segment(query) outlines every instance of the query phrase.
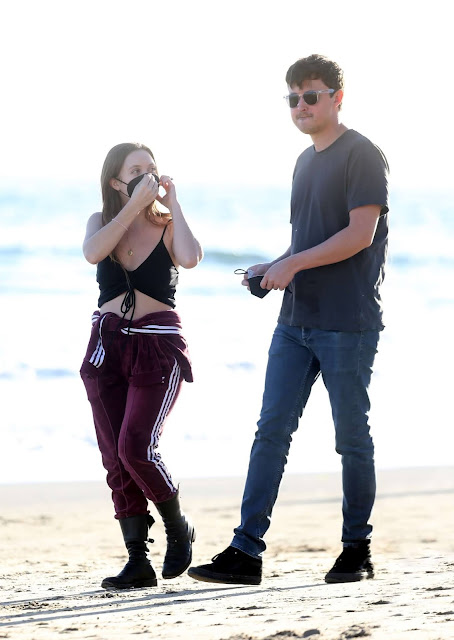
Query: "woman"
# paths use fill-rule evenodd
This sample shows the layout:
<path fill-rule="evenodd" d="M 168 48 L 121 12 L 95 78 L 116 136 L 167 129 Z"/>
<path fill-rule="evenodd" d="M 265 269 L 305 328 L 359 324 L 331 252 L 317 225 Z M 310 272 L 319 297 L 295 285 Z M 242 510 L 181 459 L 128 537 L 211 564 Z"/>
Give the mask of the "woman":
<path fill-rule="evenodd" d="M 174 183 L 168 176 L 158 177 L 155 159 L 149 148 L 139 143 L 123 143 L 110 150 L 105 160 L 101 177 L 103 211 L 89 217 L 83 248 L 85 258 L 92 264 L 97 264 L 97 280 L 100 288 L 99 311 L 94 312 L 92 334 L 80 372 L 92 407 L 98 442 L 112 495 L 116 517 L 119 521 L 129 557 L 127 564 L 117 576 L 104 579 L 101 587 L 121 589 L 157 585 L 156 575 L 147 555 L 148 531 L 154 520 L 148 512 L 148 500 L 154 503 L 164 522 L 167 538 L 167 548 L 162 572 L 163 578 L 174 578 L 184 572 L 190 564 L 195 533 L 191 523 L 180 510 L 178 491 L 157 450 L 164 423 L 176 400 L 183 380 L 192 381 L 191 367 L 186 342 L 182 336 L 180 318 L 174 309 L 174 298 L 178 277 L 177 267 L 194 268 L 202 258 L 202 250 L 186 222 L 177 199 Z M 156 202 L 165 206 L 169 212 L 160 212 Z M 158 194 L 160 186 L 165 195 Z"/>

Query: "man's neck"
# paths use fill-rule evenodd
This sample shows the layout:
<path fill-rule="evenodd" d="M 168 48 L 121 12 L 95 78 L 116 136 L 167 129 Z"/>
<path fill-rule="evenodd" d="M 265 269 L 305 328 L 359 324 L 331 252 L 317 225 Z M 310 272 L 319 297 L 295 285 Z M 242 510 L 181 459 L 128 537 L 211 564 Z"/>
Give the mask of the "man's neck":
<path fill-rule="evenodd" d="M 344 124 L 337 122 L 334 126 L 312 135 L 311 136 L 316 151 L 319 152 L 324 150 L 333 144 L 347 129 L 347 128 Z"/>

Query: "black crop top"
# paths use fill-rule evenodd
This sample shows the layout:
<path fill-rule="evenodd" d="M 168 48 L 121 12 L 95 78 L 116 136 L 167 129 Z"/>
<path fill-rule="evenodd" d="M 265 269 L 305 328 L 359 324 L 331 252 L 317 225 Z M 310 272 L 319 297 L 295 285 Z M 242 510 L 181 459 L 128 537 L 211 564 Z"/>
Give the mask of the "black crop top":
<path fill-rule="evenodd" d="M 108 256 L 97 265 L 97 280 L 99 284 L 100 294 L 98 302 L 99 307 L 125 292 L 125 297 L 122 304 L 122 312 L 126 313 L 129 309 L 135 305 L 135 289 L 173 308 L 175 307 L 175 292 L 178 281 L 178 271 L 174 264 L 164 243 L 164 234 L 167 227 L 165 227 L 159 243 L 144 261 L 134 271 L 128 271 L 118 262 L 114 261 Z"/>

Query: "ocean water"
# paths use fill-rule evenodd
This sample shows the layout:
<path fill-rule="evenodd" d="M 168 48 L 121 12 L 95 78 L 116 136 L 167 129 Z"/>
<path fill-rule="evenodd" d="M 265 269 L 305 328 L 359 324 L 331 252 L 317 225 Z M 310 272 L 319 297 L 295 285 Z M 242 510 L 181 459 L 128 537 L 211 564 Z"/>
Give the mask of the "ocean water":
<path fill-rule="evenodd" d="M 102 480 L 105 476 L 96 443 L 90 409 L 78 372 L 89 335 L 91 312 L 96 308 L 97 292 L 94 267 L 85 262 L 81 250 L 86 220 L 100 205 L 97 184 L 61 184 L 3 185 L 0 191 L 0 301 L 3 319 L 0 346 L 0 396 L 2 404 L 0 466 L 0 483 L 82 480 Z M 195 383 L 186 384 L 161 439 L 161 452 L 176 481 L 182 478 L 244 475 L 260 408 L 268 347 L 283 293 L 273 292 L 260 301 L 249 294 L 233 271 L 278 256 L 289 246 L 289 188 L 242 188 L 233 193 L 225 188 L 186 186 L 178 190 L 183 209 L 206 253 L 203 261 L 195 270 L 181 270 L 177 303 L 191 351 Z M 454 425 L 451 408 L 454 352 L 452 330 L 454 323 L 454 193 L 395 190 L 391 198 L 389 259 L 383 290 L 386 328 L 382 335 L 371 388 L 372 405 L 371 420 L 378 468 L 449 465 L 453 463 Z M 339 470 L 341 461 L 334 451 L 334 434 L 328 398 L 321 379 L 317 381 L 293 442 L 287 468 L 290 473 Z"/>

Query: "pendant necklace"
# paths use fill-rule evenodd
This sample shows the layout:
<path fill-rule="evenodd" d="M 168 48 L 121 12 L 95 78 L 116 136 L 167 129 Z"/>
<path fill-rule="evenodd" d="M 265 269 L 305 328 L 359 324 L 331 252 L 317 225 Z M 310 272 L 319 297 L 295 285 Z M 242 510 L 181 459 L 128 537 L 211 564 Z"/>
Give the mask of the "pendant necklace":
<path fill-rule="evenodd" d="M 128 256 L 132 256 L 133 254 L 133 250 L 130 246 L 127 252 Z M 129 236 L 129 229 L 126 229 L 127 243 L 129 245 L 130 245 Z"/>
<path fill-rule="evenodd" d="M 130 245 L 129 236 L 129 229 L 125 227 L 126 228 L 127 244 Z M 127 252 L 128 256 L 132 256 L 133 255 L 133 251 L 131 247 L 132 246 L 130 246 Z"/>
<path fill-rule="evenodd" d="M 132 256 L 133 254 L 133 250 L 130 246 L 127 252 L 128 256 Z M 127 240 L 127 244 L 130 245 L 129 236 L 129 230 L 128 228 L 126 232 Z"/>
<path fill-rule="evenodd" d="M 115 222 L 116 222 L 126 230 L 127 240 L 128 238 L 128 243 L 126 244 L 129 244 L 129 229 L 118 220 L 115 217 L 111 219 Z M 133 255 L 133 251 L 131 247 L 130 247 L 127 252 L 129 257 Z"/>

